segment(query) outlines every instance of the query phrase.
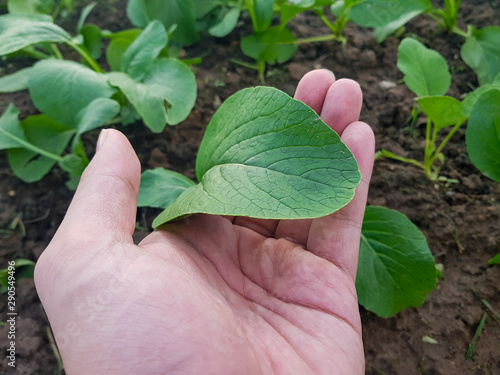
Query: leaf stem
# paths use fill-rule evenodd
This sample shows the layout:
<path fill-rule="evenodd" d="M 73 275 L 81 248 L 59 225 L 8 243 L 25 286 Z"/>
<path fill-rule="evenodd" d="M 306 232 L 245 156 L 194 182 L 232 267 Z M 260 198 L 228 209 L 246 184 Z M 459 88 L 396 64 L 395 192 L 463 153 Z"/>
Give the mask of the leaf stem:
<path fill-rule="evenodd" d="M 250 14 L 251 19 L 254 31 L 255 32 L 260 31 L 258 27 L 257 20 L 253 4 L 253 0 L 245 0 L 245 3 Z"/>
<path fill-rule="evenodd" d="M 21 50 L 22 54 L 41 60 L 51 58 L 51 56 L 35 49 L 33 48 L 26 48 Z"/>
<path fill-rule="evenodd" d="M 424 157 L 424 165 L 428 165 L 429 163 L 430 158 L 435 147 L 434 145 L 431 145 L 431 138 L 430 140 L 431 134 L 431 127 L 432 125 L 430 119 L 427 119 L 426 130 L 425 146 Z"/>
<path fill-rule="evenodd" d="M 58 155 L 42 149 L 24 140 L 23 139 L 11 134 L 4 131 L 0 127 L 0 133 L 4 133 L 7 137 L 9 137 L 19 143 L 23 148 L 27 149 L 54 160 L 59 162 L 63 160 L 63 157 L 62 157 Z"/>
<path fill-rule="evenodd" d="M 254 64 L 248 63 L 244 61 L 236 59 L 229 59 L 231 60 L 229 61 L 234 63 L 250 69 L 258 70 L 259 69 L 257 64 Z"/>
<path fill-rule="evenodd" d="M 99 65 L 90 55 L 84 48 L 82 48 L 73 42 L 72 41 L 68 41 L 67 43 L 80 54 L 85 61 L 97 72 L 99 73 L 103 73 L 102 69 Z"/>
<path fill-rule="evenodd" d="M 376 153 L 376 159 L 377 159 L 381 157 L 385 157 L 396 160 L 402 162 L 414 165 L 425 170 L 426 169 L 423 164 L 414 159 L 405 158 L 397 155 L 388 151 L 389 150 L 382 149 Z"/>
<path fill-rule="evenodd" d="M 65 59 L 64 58 L 62 54 L 55 43 L 51 43 L 51 48 L 55 55 L 57 59 L 61 60 Z"/>
<path fill-rule="evenodd" d="M 327 35 L 317 36 L 313 37 L 296 39 L 296 40 L 292 43 L 296 45 L 308 43 L 319 42 L 331 41 L 334 40 L 342 42 L 343 40 L 344 39 L 333 34 L 329 34 Z"/>
<path fill-rule="evenodd" d="M 467 32 L 463 31 L 463 30 L 456 26 L 454 26 L 450 31 L 455 34 L 464 37 L 462 38 L 467 38 L 468 36 Z"/>
<path fill-rule="evenodd" d="M 447 135 L 436 150 L 433 155 L 430 159 L 429 162 L 431 166 L 434 162 L 434 161 L 438 156 L 441 152 L 444 147 L 448 142 L 454 134 L 460 127 L 463 123 L 464 122 L 458 122 L 453 128 Z"/>
<path fill-rule="evenodd" d="M 266 83 L 265 82 L 265 69 L 266 65 L 265 61 L 260 60 L 257 62 L 258 66 L 258 70 L 259 78 L 262 84 Z"/>

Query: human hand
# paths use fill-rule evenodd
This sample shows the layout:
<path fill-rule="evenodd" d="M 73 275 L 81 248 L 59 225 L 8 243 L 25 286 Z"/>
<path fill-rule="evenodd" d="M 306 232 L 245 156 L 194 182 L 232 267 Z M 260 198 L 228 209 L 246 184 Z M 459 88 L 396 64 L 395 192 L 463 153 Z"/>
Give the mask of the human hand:
<path fill-rule="evenodd" d="M 147 236 L 139 245 L 133 245 L 132 236 L 135 227 L 137 194 L 140 182 L 140 164 L 131 146 L 122 134 L 114 130 L 106 130 L 101 134 L 98 151 L 83 175 L 77 191 L 59 230 L 38 261 L 35 271 L 36 287 L 51 324 L 66 370 L 71 374 L 364 374 L 364 357 L 355 282 L 361 227 L 373 162 L 374 138 L 370 127 L 358 121 L 362 101 L 360 87 L 351 80 L 336 80 L 328 71 L 320 70 L 306 74 L 299 84 L 295 97 L 309 105 L 340 135 L 357 159 L 363 178 L 354 198 L 346 207 L 329 216 L 312 220 L 294 220 L 284 221 L 197 215 L 166 225 Z"/>

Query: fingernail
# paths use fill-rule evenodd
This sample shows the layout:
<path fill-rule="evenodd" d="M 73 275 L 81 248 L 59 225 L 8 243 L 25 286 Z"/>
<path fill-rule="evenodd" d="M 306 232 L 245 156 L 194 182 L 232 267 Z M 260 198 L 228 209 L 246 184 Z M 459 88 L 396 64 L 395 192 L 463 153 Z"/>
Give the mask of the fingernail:
<path fill-rule="evenodd" d="M 97 141 L 96 148 L 96 153 L 102 147 L 107 137 L 108 133 L 107 129 L 102 129 L 100 133 Z"/>
<path fill-rule="evenodd" d="M 331 70 L 324 68 L 323 69 L 329 73 L 334 77 L 335 77 L 335 75 Z"/>

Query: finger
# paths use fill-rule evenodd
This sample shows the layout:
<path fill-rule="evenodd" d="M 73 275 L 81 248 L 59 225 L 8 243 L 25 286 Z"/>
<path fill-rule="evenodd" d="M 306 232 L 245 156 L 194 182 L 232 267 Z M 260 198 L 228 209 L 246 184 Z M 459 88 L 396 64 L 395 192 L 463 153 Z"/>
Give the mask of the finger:
<path fill-rule="evenodd" d="M 94 157 L 82 175 L 79 185 L 61 226 L 55 237 L 64 235 L 86 237 L 91 239 L 104 235 L 115 235 L 130 241 L 135 228 L 137 199 L 140 183 L 140 163 L 128 139 L 121 132 L 111 129 L 101 131 L 98 142 L 98 149 Z"/>
<path fill-rule="evenodd" d="M 330 87 L 335 81 L 335 76 L 331 71 L 324 69 L 316 70 L 306 73 L 300 81 L 295 92 L 294 99 L 301 101 L 313 109 L 316 113 L 320 114 L 322 110 L 326 95 Z"/>
<path fill-rule="evenodd" d="M 359 85 L 354 81 L 346 79 L 342 79 L 338 81 L 332 80 L 328 71 L 323 70 L 311 72 L 303 78 L 304 83 L 300 91 L 300 82 L 297 91 L 302 101 L 312 103 L 314 107 L 319 108 L 323 121 L 339 134 L 351 123 L 357 121 L 360 114 L 362 103 L 362 94 Z M 306 246 L 311 220 L 294 220 L 292 221 L 281 221 L 276 228 L 275 233 L 275 238 L 285 238 Z M 314 85 L 319 85 L 319 91 L 313 89 Z M 325 82 L 329 82 L 330 86 L 326 87 Z M 321 105 L 314 101 L 322 101 Z M 311 97 L 306 96 L 311 93 Z"/>
<path fill-rule="evenodd" d="M 335 81 L 333 73 L 325 69 L 322 69 L 309 72 L 301 79 L 297 87 L 294 98 L 301 101 L 306 104 L 318 113 L 322 110 L 323 104 L 328 90 Z M 249 228 L 262 235 L 268 237 L 272 237 L 275 235 L 275 231 L 280 222 L 277 220 L 266 220 L 243 217 L 236 217 L 233 224 Z"/>
<path fill-rule="evenodd" d="M 374 135 L 370 127 L 362 122 L 354 122 L 344 129 L 342 136 L 343 141 L 353 153 L 356 158 L 362 176 L 362 180 L 355 193 L 353 200 L 345 207 L 329 216 L 313 220 L 308 234 L 307 249 L 315 254 L 332 262 L 349 275 L 355 282 L 361 230 L 373 165 L 375 144 Z"/>
<path fill-rule="evenodd" d="M 329 88 L 325 98 L 325 103 L 322 108 L 320 115 L 324 122 L 329 125 L 332 129 L 340 135 L 348 125 L 358 120 L 359 118 L 362 105 L 362 94 L 361 89 L 358 83 L 349 79 L 340 79 L 332 84 Z"/>

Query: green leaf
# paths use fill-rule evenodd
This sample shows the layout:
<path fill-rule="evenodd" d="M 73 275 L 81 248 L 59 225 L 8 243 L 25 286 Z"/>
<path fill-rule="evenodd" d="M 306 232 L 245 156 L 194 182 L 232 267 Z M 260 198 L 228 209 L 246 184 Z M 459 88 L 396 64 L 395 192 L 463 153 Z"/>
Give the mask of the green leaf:
<path fill-rule="evenodd" d="M 138 199 L 138 207 L 149 207 L 166 208 L 176 200 L 180 194 L 184 192 L 188 188 L 195 185 L 195 183 L 186 177 L 179 173 L 161 168 L 157 168 L 152 170 L 147 170 L 141 174 L 141 182 Z"/>
<path fill-rule="evenodd" d="M 97 98 L 88 104 L 88 105 L 78 112 L 76 116 L 76 126 L 77 130 L 75 138 L 74 137 L 72 148 L 75 149 L 78 144 L 80 135 L 86 132 L 97 128 L 112 120 L 120 111 L 120 104 L 114 100 L 106 98 Z"/>
<path fill-rule="evenodd" d="M 206 16 L 211 12 L 215 10 L 217 7 L 221 5 L 221 3 L 228 3 L 228 1 L 214 0 L 194 0 L 195 10 L 195 17 L 197 20 L 202 18 Z"/>
<path fill-rule="evenodd" d="M 90 54 L 92 58 L 97 59 L 101 56 L 102 42 L 102 30 L 98 26 L 91 24 L 84 26 L 81 31 L 81 35 L 83 36 L 83 44 L 86 49 Z"/>
<path fill-rule="evenodd" d="M 0 118 L 0 150 L 21 147 L 28 141 L 25 137 L 24 132 L 21 126 L 18 118 L 19 114 L 19 110 L 11 103 L 6 110 Z"/>
<path fill-rule="evenodd" d="M 471 112 L 466 132 L 466 143 L 467 149 L 471 162 L 486 176 L 496 181 L 500 182 L 500 90 L 490 90 L 482 95 L 475 104 Z"/>
<path fill-rule="evenodd" d="M 463 107 L 464 111 L 464 117 L 469 117 L 473 107 L 479 98 L 485 93 L 491 90 L 496 90 L 494 89 L 500 90 L 500 80 L 496 80 L 491 84 L 486 84 L 477 88 L 477 89 L 468 94 L 462 102 Z M 500 77 L 500 75 L 497 76 Z"/>
<path fill-rule="evenodd" d="M 140 34 L 143 31 L 140 29 L 130 29 L 121 32 L 110 35 L 111 42 L 106 51 L 106 59 L 112 70 L 113 71 L 120 71 L 121 67 L 121 61 L 123 55 L 127 49 Z"/>
<path fill-rule="evenodd" d="M 19 279 L 24 278 L 33 278 L 35 263 L 31 260 L 19 258 L 14 260 L 15 264 L 14 266 L 15 270 L 15 282 L 17 283 Z M 8 266 L 7 268 L 0 270 L 0 287 L 1 285 L 0 293 L 5 293 L 8 289 L 9 284 L 8 279 L 9 275 L 9 271 Z"/>
<path fill-rule="evenodd" d="M 209 34 L 218 37 L 222 37 L 226 36 L 236 27 L 240 14 L 240 8 L 231 8 L 225 13 L 220 21 L 216 24 L 208 29 Z"/>
<path fill-rule="evenodd" d="M 437 52 L 424 46 L 422 43 L 412 38 L 406 38 L 400 43 L 397 66 L 404 74 L 404 80 L 407 86 L 419 97 L 428 96 L 443 95 L 447 92 L 451 82 L 451 77 L 446 60 Z"/>
<path fill-rule="evenodd" d="M 167 45 L 168 37 L 164 26 L 158 21 L 156 20 L 151 22 L 133 42 L 124 53 L 121 60 L 121 70 L 129 75 L 132 79 L 139 80 L 143 78 L 150 66 L 158 56 L 163 48 Z"/>
<path fill-rule="evenodd" d="M 412 19 L 424 12 L 432 8 L 432 3 L 427 0 L 366 0 L 356 2 L 349 11 L 349 18 L 360 26 L 375 28 L 374 35 L 379 43 Z"/>
<path fill-rule="evenodd" d="M 356 187 L 360 181 L 360 175 L 355 158 L 335 132 L 329 128 L 311 108 L 276 89 L 267 87 L 241 90 L 226 100 L 216 113 L 208 126 L 197 156 L 196 169 L 199 184 L 189 188 L 171 205 L 153 221 L 154 227 L 188 214 L 199 213 L 244 216 L 269 219 L 287 219 L 310 218 L 325 216 L 345 206 L 352 198 Z"/>
<path fill-rule="evenodd" d="M 97 2 L 91 2 L 83 8 L 78 21 L 77 24 L 76 31 L 79 35 L 80 34 L 83 28 L 85 22 L 88 16 L 93 9 L 97 4 Z"/>
<path fill-rule="evenodd" d="M 493 265 L 500 264 L 500 253 L 498 254 L 489 260 L 488 263 L 489 265 Z"/>
<path fill-rule="evenodd" d="M 268 29 L 272 21 L 273 15 L 273 6 L 276 0 L 252 0 L 254 9 L 255 17 L 256 24 L 254 24 L 255 32 L 259 32 L 264 31 Z"/>
<path fill-rule="evenodd" d="M 322 8 L 325 6 L 329 6 L 333 4 L 333 0 L 287 0 L 289 1 L 284 1 L 280 4 L 280 8 L 281 24 L 285 25 L 300 13 L 306 10 L 312 9 L 316 10 L 321 9 L 322 13 L 323 12 Z"/>
<path fill-rule="evenodd" d="M 161 132 L 167 123 L 173 126 L 184 120 L 189 114 L 194 105 L 196 98 L 196 81 L 193 73 L 186 65 L 176 59 L 159 59 L 151 66 L 142 82 L 137 82 L 124 73 L 116 72 L 107 75 L 110 84 L 119 88 L 138 112 L 146 125 L 154 132 Z"/>
<path fill-rule="evenodd" d="M 274 27 L 267 30 L 267 31 L 255 33 L 249 36 L 242 38 L 241 43 L 241 48 L 244 54 L 256 60 L 272 64 L 277 62 L 281 63 L 285 62 L 291 58 L 298 48 L 294 43 L 296 39 L 289 29 L 282 27 Z"/>
<path fill-rule="evenodd" d="M 70 127 L 77 127 L 77 114 L 97 98 L 109 98 L 116 90 L 108 84 L 104 75 L 97 73 L 83 65 L 75 62 L 62 60 L 45 60 L 37 63 L 34 68 L 29 80 L 29 88 L 31 97 L 34 104 L 38 109 L 60 123 Z"/>
<path fill-rule="evenodd" d="M 500 26 L 489 26 L 479 30 L 475 30 L 472 26 L 466 41 L 462 46 L 461 51 L 462 60 L 474 70 L 478 77 L 479 83 L 482 85 L 492 83 L 494 78 L 500 71 Z"/>
<path fill-rule="evenodd" d="M 423 303 L 427 295 L 436 285 L 437 275 L 433 257 L 428 247 L 425 237 L 415 225 L 402 213 L 382 207 L 370 206 L 366 208 L 361 237 L 359 260 L 356 283 L 356 287 L 360 304 L 367 309 L 382 317 L 389 317 L 408 307 L 418 307 Z"/>
<path fill-rule="evenodd" d="M 77 177 L 81 176 L 88 164 L 88 161 L 84 160 L 81 156 L 72 153 L 64 156 L 58 163 L 61 168 L 62 169 L 67 172 L 72 176 L 77 176 Z"/>
<path fill-rule="evenodd" d="M 147 26 L 150 21 L 157 19 L 164 25 L 167 31 L 174 25 L 178 25 L 171 37 L 172 40 L 183 45 L 189 45 L 199 40 L 199 36 L 196 28 L 194 4 L 193 0 L 129 0 L 127 7 L 127 15 L 134 26 L 143 28 Z"/>
<path fill-rule="evenodd" d="M 0 78 L 0 93 L 15 92 L 27 89 L 28 87 L 28 81 L 33 67 L 28 67 L 20 70 L 14 73 Z"/>
<path fill-rule="evenodd" d="M 452 97 L 446 96 L 429 96 L 416 99 L 420 107 L 429 119 L 433 122 L 436 129 L 438 130 L 448 126 L 455 125 L 458 123 L 462 123 L 466 121 L 466 119 L 463 115 L 463 107 L 461 102 Z"/>
<path fill-rule="evenodd" d="M 71 36 L 65 30 L 54 24 L 50 16 L 42 15 L 26 15 L 22 16 L 18 15 L 2 15 L 0 18 L 0 55 L 5 55 L 19 50 L 30 45 L 45 42 L 71 42 Z"/>
<path fill-rule="evenodd" d="M 22 15 L 31 14 L 48 14 L 52 11 L 53 7 L 53 0 L 8 0 L 7 3 L 8 12 L 11 14 L 24 14 Z"/>
<path fill-rule="evenodd" d="M 58 123 L 46 115 L 35 115 L 27 118 L 20 123 L 22 127 L 26 138 L 28 142 L 38 148 L 57 156 L 63 152 L 75 132 L 74 129 L 69 128 Z M 26 182 L 33 182 L 38 181 L 46 175 L 57 161 L 55 158 L 40 155 L 39 153 L 28 148 L 12 148 L 7 151 L 7 154 L 10 165 L 17 177 Z"/>

